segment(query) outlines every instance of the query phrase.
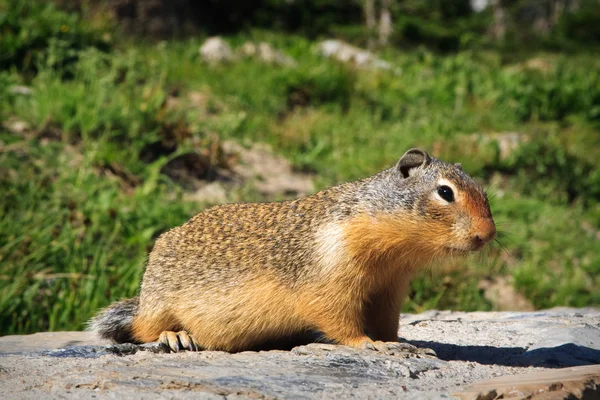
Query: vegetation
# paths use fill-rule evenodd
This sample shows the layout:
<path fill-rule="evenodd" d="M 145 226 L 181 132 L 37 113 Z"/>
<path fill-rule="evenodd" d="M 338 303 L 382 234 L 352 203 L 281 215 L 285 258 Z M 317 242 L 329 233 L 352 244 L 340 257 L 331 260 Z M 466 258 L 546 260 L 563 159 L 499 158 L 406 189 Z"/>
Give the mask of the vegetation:
<path fill-rule="evenodd" d="M 314 51 L 315 42 L 299 36 L 252 29 L 226 38 L 235 47 L 247 40 L 266 41 L 297 60 L 296 67 L 276 67 L 251 58 L 213 67 L 202 62 L 198 53 L 203 37 L 141 44 L 124 40 L 113 43 L 108 29 L 81 22 L 80 16 L 33 2 L 9 1 L 0 11 L 1 55 L 0 75 L 0 334 L 83 328 L 84 322 L 99 308 L 119 298 L 136 294 L 147 254 L 157 236 L 210 205 L 187 201 L 186 190 L 161 172 L 168 162 L 189 150 L 201 151 L 228 138 L 246 144 L 264 141 L 290 160 L 298 170 L 313 172 L 318 188 L 372 174 L 390 165 L 409 147 L 421 146 L 440 158 L 463 163 L 465 170 L 482 181 L 491 194 L 492 209 L 501 231 L 500 244 L 483 254 L 437 266 L 416 281 L 405 311 L 439 308 L 488 311 L 496 306 L 479 286 L 480 280 L 502 276 L 512 279 L 515 288 L 537 308 L 600 305 L 600 168 L 600 59 L 593 54 L 537 53 L 510 63 L 500 52 L 463 50 L 444 56 L 421 47 L 408 52 L 387 48 L 381 53 L 398 71 L 360 70 L 323 58 Z M 177 142 L 177 150 L 148 159 L 142 155 L 147 147 L 167 137 Z M 278 200 L 264 197 L 249 184 L 229 194 L 232 201 Z M 205 101 L 192 107 L 186 102 L 190 93 L 200 93 Z"/>

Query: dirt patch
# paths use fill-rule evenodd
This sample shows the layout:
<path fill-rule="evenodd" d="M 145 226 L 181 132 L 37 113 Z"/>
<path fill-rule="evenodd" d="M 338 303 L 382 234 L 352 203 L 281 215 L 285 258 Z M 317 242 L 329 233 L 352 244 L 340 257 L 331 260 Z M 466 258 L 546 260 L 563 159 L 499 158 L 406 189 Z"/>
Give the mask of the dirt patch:
<path fill-rule="evenodd" d="M 183 187 L 189 190 L 197 189 L 203 186 L 206 181 L 211 182 L 215 180 L 218 176 L 217 168 L 211 164 L 211 160 L 208 156 L 194 152 L 190 152 L 175 157 L 161 168 L 161 172 Z"/>
<path fill-rule="evenodd" d="M 232 168 L 235 173 L 242 177 L 247 181 L 252 180 L 256 180 L 254 185 L 260 193 L 271 196 L 302 196 L 314 192 L 314 186 L 311 175 L 306 173 L 296 172 L 288 160 L 280 156 L 274 154 L 269 146 L 264 144 L 256 144 L 246 149 L 234 142 L 225 142 L 224 147 L 227 152 L 236 152 L 239 156 L 239 163 Z"/>
<path fill-rule="evenodd" d="M 165 114 L 172 112 L 181 112 L 181 111 L 198 113 L 199 118 L 204 119 L 213 117 L 227 110 L 226 104 L 220 101 L 213 96 L 209 88 L 204 88 L 201 90 L 197 90 L 188 92 L 183 96 L 176 90 L 171 93 L 164 103 L 164 110 Z"/>
<path fill-rule="evenodd" d="M 220 203 L 232 200 L 227 194 L 234 190 L 250 185 L 267 200 L 278 198 L 290 198 L 302 196 L 313 193 L 315 189 L 311 174 L 295 171 L 288 160 L 275 154 L 267 144 L 254 144 L 247 149 L 234 141 L 227 141 L 222 144 L 222 150 L 226 159 L 230 160 L 227 169 L 218 169 L 216 178 L 211 180 L 203 181 L 195 191 L 185 196 L 186 200 L 214 203 Z"/>
<path fill-rule="evenodd" d="M 483 290 L 484 296 L 493 306 L 495 310 L 502 311 L 532 311 L 536 309 L 531 302 L 523 295 L 516 290 L 510 277 L 500 277 L 488 278 L 480 281 L 478 285 L 479 289 Z"/>
<path fill-rule="evenodd" d="M 148 164 L 167 158 L 159 171 L 186 191 L 184 199 L 214 204 L 240 200 L 238 195 L 230 195 L 244 187 L 251 187 L 264 201 L 302 196 L 315 192 L 311 174 L 295 171 L 288 160 L 275 154 L 270 147 L 264 144 L 256 144 L 246 147 L 232 141 L 222 142 L 218 135 L 211 133 L 195 133 L 184 118 L 173 121 L 164 121 L 165 114 L 175 115 L 179 112 L 195 112 L 202 118 L 210 119 L 227 110 L 226 106 L 213 99 L 209 92 L 193 91 L 183 95 L 174 89 L 157 116 L 160 130 L 158 139 L 145 144 L 138 153 L 139 160 Z M 79 167 L 83 159 L 83 150 L 80 145 L 80 134 L 64 132 L 59 125 L 49 118 L 36 129 L 25 122 L 14 118 L 4 122 L 3 126 L 11 132 L 20 135 L 24 140 L 6 145 L 0 142 L 0 152 L 13 151 L 24 151 L 29 141 L 35 140 L 43 144 L 58 141 L 64 142 L 63 151 L 69 154 L 73 168 Z M 131 193 L 143 182 L 143 178 L 133 173 L 125 164 L 114 161 L 94 163 L 94 170 L 98 175 L 117 181 L 124 192 Z"/>

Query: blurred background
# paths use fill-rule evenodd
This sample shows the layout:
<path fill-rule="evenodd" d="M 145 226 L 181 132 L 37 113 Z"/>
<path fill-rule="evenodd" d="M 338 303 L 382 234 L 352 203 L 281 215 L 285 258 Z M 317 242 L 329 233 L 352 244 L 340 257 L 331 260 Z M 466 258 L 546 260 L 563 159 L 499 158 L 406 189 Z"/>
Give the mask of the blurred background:
<path fill-rule="evenodd" d="M 489 191 L 501 242 L 484 253 L 434 266 L 415 281 L 404 311 L 419 312 L 429 308 L 467 310 L 528 310 L 562 306 L 600 306 L 600 2 L 596 0 L 210 0 L 0 0 L 0 335 L 50 330 L 78 330 L 96 310 L 119 298 L 133 296 L 138 289 L 146 257 L 158 235 L 213 204 L 228 202 L 271 201 L 301 196 L 343 181 L 364 177 L 391 166 L 409 147 L 420 147 L 447 161 L 458 162 Z"/>

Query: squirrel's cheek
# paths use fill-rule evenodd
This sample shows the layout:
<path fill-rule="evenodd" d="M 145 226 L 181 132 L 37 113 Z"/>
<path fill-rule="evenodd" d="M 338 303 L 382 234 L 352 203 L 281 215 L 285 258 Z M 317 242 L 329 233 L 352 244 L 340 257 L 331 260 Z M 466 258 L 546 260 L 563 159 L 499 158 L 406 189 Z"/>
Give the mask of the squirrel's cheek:
<path fill-rule="evenodd" d="M 455 243 L 456 247 L 461 248 L 470 248 L 470 243 L 473 236 L 473 224 L 471 220 L 468 216 L 464 216 L 458 215 L 455 219 L 453 223 L 449 225 L 452 229 L 447 238 Z"/>

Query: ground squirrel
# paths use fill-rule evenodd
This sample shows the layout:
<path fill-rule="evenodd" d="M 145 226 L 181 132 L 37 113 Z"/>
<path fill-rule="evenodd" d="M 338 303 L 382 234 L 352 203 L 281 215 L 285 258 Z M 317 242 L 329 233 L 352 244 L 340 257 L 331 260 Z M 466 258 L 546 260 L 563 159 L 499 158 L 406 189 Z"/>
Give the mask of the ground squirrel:
<path fill-rule="evenodd" d="M 332 187 L 309 196 L 291 201 L 256 204 L 227 204 L 208 209 L 159 237 L 149 257 L 138 297 L 118 302 L 101 311 L 89 324 L 90 329 L 117 342 L 147 343 L 159 340 L 173 349 L 239 351 L 264 348 L 269 343 L 309 332 L 317 332 L 330 342 L 349 346 L 375 349 L 392 348 L 398 343 L 399 316 L 402 302 L 414 274 L 433 260 L 478 250 L 495 238 L 496 230 L 485 192 L 460 166 L 439 160 L 418 149 L 411 149 L 404 154 L 395 166 L 369 178 Z"/>

